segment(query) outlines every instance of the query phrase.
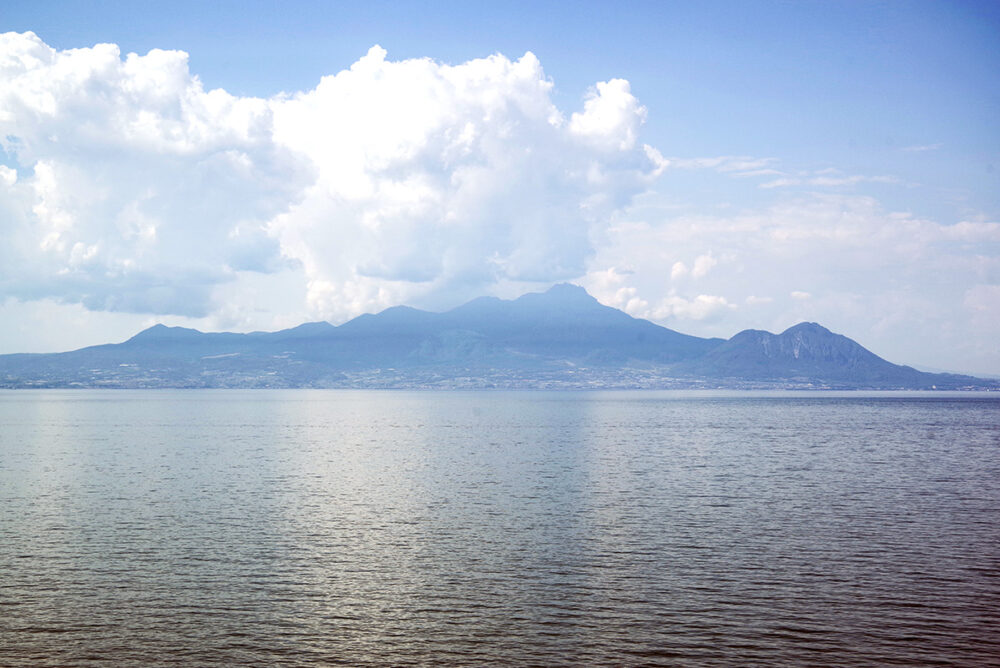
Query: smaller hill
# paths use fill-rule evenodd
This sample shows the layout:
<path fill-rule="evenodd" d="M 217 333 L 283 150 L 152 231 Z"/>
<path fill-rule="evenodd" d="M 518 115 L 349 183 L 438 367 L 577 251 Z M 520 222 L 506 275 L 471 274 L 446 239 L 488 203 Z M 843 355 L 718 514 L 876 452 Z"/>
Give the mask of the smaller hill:
<path fill-rule="evenodd" d="M 847 388 L 892 389 L 951 389 L 980 384 L 980 379 L 953 374 L 928 374 L 906 366 L 894 364 L 874 354 L 846 336 L 834 333 L 817 323 L 802 322 L 777 335 L 761 330 L 744 330 L 699 358 L 678 364 L 673 369 L 685 375 L 726 379 L 736 379 L 765 382 L 804 382 Z"/>

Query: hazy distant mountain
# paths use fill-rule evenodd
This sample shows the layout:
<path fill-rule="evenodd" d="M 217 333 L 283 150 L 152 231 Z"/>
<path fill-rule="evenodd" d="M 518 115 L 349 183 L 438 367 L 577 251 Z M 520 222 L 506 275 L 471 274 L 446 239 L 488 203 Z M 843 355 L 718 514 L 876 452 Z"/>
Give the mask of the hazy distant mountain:
<path fill-rule="evenodd" d="M 560 361 L 594 365 L 621 364 L 630 360 L 669 363 L 700 355 L 724 341 L 685 335 L 630 316 L 618 310 L 600 304 L 581 287 L 560 284 L 543 293 L 530 293 L 510 302 L 485 296 L 442 314 L 429 313 L 405 307 L 392 308 L 375 315 L 364 315 L 341 326 L 332 336 L 341 346 L 362 347 L 382 359 L 392 354 L 394 364 L 417 365 L 446 361 L 528 368 Z"/>
<path fill-rule="evenodd" d="M 0 355 L 0 387 L 683 387 L 994 388 L 1000 383 L 950 374 L 929 374 L 889 363 L 854 342 L 813 323 L 802 323 L 778 335 L 750 329 L 727 340 L 688 336 L 600 304 L 580 287 L 565 284 L 509 301 L 484 296 L 445 313 L 433 313 L 402 306 L 360 316 L 338 327 L 325 323 L 309 323 L 275 333 L 204 333 L 191 329 L 155 325 L 122 343 L 94 346 L 67 353 Z"/>
<path fill-rule="evenodd" d="M 893 364 L 874 354 L 847 337 L 833 333 L 818 324 L 803 322 L 777 335 L 758 330 L 744 330 L 700 357 L 677 365 L 673 371 L 689 375 L 723 379 L 752 379 L 760 381 L 806 381 L 829 385 L 876 387 L 903 387 L 915 389 L 962 386 L 970 381 L 969 377 L 947 374 L 931 374 L 918 371 L 910 367 Z"/>

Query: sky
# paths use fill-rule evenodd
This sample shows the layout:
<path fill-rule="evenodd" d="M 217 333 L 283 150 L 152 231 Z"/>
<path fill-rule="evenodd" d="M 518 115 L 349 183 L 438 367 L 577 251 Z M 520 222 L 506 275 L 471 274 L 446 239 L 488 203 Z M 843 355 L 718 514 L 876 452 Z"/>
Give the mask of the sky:
<path fill-rule="evenodd" d="M 1000 372 L 1000 2 L 603 2 L 551 3 L 107 2 L 0 3 L 0 353 L 58 351 L 123 340 L 156 322 L 214 331 L 274 330 L 322 319 L 335 324 L 398 304 L 442 311 L 484 294 L 510 298 L 566 281 L 582 285 L 601 302 L 687 334 L 728 337 L 748 327 L 778 332 L 801 321 L 818 322 L 898 364 L 979 374 Z"/>

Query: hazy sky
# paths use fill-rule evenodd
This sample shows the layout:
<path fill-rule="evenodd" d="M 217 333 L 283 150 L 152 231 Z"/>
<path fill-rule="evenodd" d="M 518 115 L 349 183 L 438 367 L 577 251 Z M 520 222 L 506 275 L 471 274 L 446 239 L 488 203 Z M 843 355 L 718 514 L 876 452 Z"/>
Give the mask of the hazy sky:
<path fill-rule="evenodd" d="M 508 298 L 566 280 L 582 285 L 603 302 L 688 334 L 728 337 L 747 327 L 778 331 L 807 319 L 849 336 L 891 361 L 974 373 L 1000 372 L 1000 2 L 791 2 L 475 3 L 179 2 L 6 2 L 0 9 L 0 293 L 0 353 L 63 350 L 126 338 L 157 321 L 211 330 L 272 330 L 322 318 L 334 323 L 400 303 L 441 311 L 484 293 Z"/>

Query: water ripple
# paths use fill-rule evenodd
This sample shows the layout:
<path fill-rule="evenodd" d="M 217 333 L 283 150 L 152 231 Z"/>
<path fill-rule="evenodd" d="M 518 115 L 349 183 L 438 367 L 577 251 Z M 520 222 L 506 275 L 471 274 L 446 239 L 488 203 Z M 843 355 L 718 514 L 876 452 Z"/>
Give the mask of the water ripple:
<path fill-rule="evenodd" d="M 968 399 L 852 395 L 834 398 L 659 393 L 99 392 L 0 392 L 0 665 L 13 666 L 280 665 L 604 665 L 743 666 L 1000 665 L 1000 399 L 972 394 Z"/>

